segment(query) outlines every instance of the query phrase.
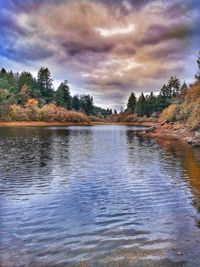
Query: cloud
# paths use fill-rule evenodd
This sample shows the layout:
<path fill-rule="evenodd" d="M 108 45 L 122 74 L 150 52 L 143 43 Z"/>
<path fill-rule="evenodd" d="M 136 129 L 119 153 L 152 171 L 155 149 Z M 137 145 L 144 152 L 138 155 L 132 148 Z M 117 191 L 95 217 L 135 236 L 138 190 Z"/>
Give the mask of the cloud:
<path fill-rule="evenodd" d="M 107 28 L 96 28 L 96 31 L 100 33 L 100 35 L 104 37 L 108 37 L 116 35 L 128 34 L 135 31 L 135 28 L 133 24 L 131 24 L 127 26 L 126 27 L 106 29 Z"/>
<path fill-rule="evenodd" d="M 0 44 L 1 48 L 0 55 L 7 60 L 23 62 L 25 70 L 27 65 L 38 67 L 38 65 L 47 65 L 57 80 L 68 79 L 75 88 L 84 88 L 97 97 L 97 102 L 106 101 L 111 103 L 118 98 L 119 106 L 132 90 L 139 91 L 148 91 L 153 90 L 158 91 L 164 81 L 172 74 L 184 76 L 186 72 L 187 60 L 191 60 L 191 54 L 198 49 L 200 15 L 198 11 L 199 3 L 195 0 L 191 0 L 189 3 L 183 0 L 174 1 L 126 0 L 122 1 L 116 0 L 99 0 L 95 1 L 87 0 L 60 0 L 56 1 L 50 0 L 35 1 L 31 0 L 24 1 L 18 0 L 2 0 L 2 8 L 0 12 L 0 33 L 1 37 Z"/>

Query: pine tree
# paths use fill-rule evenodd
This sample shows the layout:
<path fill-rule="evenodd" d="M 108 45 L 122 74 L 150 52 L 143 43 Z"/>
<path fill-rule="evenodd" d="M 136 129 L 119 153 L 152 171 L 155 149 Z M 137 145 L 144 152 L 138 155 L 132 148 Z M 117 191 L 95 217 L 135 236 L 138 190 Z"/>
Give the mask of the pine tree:
<path fill-rule="evenodd" d="M 186 93 L 188 88 L 187 84 L 184 82 L 186 81 L 184 81 L 181 87 L 180 92 L 181 96 L 185 96 Z"/>
<path fill-rule="evenodd" d="M 131 113 L 135 113 L 134 112 L 136 105 L 137 100 L 134 93 L 132 92 L 128 100 L 127 107 L 128 111 L 130 111 Z"/>
<path fill-rule="evenodd" d="M 21 73 L 18 78 L 18 87 L 20 91 L 21 89 L 24 85 L 25 85 L 30 88 L 33 88 L 34 84 L 34 79 L 31 73 L 25 71 Z"/>
<path fill-rule="evenodd" d="M 162 96 L 166 98 L 170 98 L 171 96 L 171 92 L 169 87 L 164 84 L 160 91 L 161 95 Z"/>
<path fill-rule="evenodd" d="M 45 99 L 47 103 L 51 102 L 53 99 L 54 94 L 52 81 L 54 80 L 51 77 L 51 75 L 49 69 L 44 67 L 41 67 L 38 73 L 38 75 L 37 80 L 38 84 L 41 94 L 41 96 Z"/>
<path fill-rule="evenodd" d="M 154 95 L 152 91 L 151 94 L 147 96 L 146 97 L 146 108 L 145 112 L 147 116 L 151 116 L 153 112 L 156 112 L 157 110 L 157 97 L 155 96 Z"/>
<path fill-rule="evenodd" d="M 169 88 L 169 92 L 170 98 L 178 96 L 180 92 L 180 80 L 175 76 L 171 76 L 168 82 L 168 86 L 167 87 Z"/>
<path fill-rule="evenodd" d="M 89 95 L 83 95 L 81 96 L 80 97 L 81 107 L 85 112 L 88 115 L 93 115 L 94 109 L 93 101 L 93 97 L 92 97 Z"/>
<path fill-rule="evenodd" d="M 78 95 L 74 95 L 72 99 L 72 108 L 76 110 L 76 111 L 80 110 L 81 106 L 80 100 Z"/>
<path fill-rule="evenodd" d="M 66 80 L 60 84 L 55 94 L 55 98 L 56 102 L 57 105 L 68 109 L 71 109 L 72 106 L 71 103 L 70 88 L 69 90 L 68 82 Z"/>
<path fill-rule="evenodd" d="M 144 116 L 146 113 L 146 100 L 143 93 L 142 93 L 138 99 L 135 109 L 135 113 L 136 113 L 140 116 Z"/>

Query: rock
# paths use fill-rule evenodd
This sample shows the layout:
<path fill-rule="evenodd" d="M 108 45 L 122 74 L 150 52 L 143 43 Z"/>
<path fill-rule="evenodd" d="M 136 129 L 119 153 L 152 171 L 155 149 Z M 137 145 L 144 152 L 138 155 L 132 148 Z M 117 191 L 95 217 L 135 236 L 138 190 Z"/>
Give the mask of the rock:
<path fill-rule="evenodd" d="M 147 134 L 149 132 L 153 132 L 157 129 L 155 128 L 157 127 L 153 126 L 146 130 Z"/>
<path fill-rule="evenodd" d="M 200 147 L 200 140 L 193 140 L 191 144 L 192 146 L 196 147 Z"/>
<path fill-rule="evenodd" d="M 200 131 L 196 131 L 193 137 L 187 138 L 187 142 L 191 145 L 194 146 L 198 146 L 196 147 L 200 146 Z"/>
<path fill-rule="evenodd" d="M 196 139 L 200 139 L 200 131 L 199 130 L 195 132 L 194 137 Z"/>
<path fill-rule="evenodd" d="M 168 122 L 170 121 L 167 120 L 163 121 L 160 125 L 162 126 L 167 123 L 170 123 Z"/>
<path fill-rule="evenodd" d="M 191 137 L 187 138 L 184 139 L 186 140 L 188 144 L 192 144 L 193 138 Z"/>

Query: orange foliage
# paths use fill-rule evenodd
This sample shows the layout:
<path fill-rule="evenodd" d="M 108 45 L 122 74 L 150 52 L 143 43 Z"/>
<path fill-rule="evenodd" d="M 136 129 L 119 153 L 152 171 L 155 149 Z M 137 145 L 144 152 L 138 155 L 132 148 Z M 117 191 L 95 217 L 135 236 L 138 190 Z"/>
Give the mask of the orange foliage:
<path fill-rule="evenodd" d="M 30 99 L 29 98 L 25 104 L 25 107 L 37 107 L 38 105 L 38 100 L 37 100 L 33 98 Z"/>
<path fill-rule="evenodd" d="M 16 105 L 12 105 L 10 111 L 10 116 L 12 120 L 23 121 L 37 121 L 58 122 L 89 122 L 88 117 L 84 114 L 80 112 L 70 111 L 64 108 L 56 106 L 56 105 L 52 103 L 44 105 L 42 108 L 38 108 L 38 101 L 34 99 L 30 99 L 26 102 L 25 107 L 23 107 Z"/>
<path fill-rule="evenodd" d="M 160 118 L 162 121 L 165 120 L 174 121 L 176 120 L 176 116 L 178 108 L 178 105 L 177 104 L 173 104 L 171 105 L 163 110 L 163 111 L 160 116 Z"/>

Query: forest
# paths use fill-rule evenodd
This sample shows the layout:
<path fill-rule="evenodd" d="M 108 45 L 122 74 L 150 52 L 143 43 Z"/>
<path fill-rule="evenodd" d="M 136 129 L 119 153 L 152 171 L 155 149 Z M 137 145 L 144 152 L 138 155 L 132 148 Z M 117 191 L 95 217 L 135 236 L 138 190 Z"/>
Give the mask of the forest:
<path fill-rule="evenodd" d="M 56 90 L 53 86 L 53 79 L 49 70 L 47 67 L 41 67 L 38 72 L 37 78 L 33 77 L 31 73 L 26 71 L 19 73 L 15 73 L 2 68 L 0 72 L 0 120 L 5 121 L 47 121 L 70 122 L 98 121 L 119 122 L 136 122 L 142 118 L 147 121 L 150 118 L 160 118 L 172 121 L 181 120 L 187 121 L 191 127 L 198 127 L 200 110 L 199 108 L 200 102 L 200 52 L 197 60 L 198 70 L 193 84 L 187 85 L 184 80 L 182 83 L 176 76 L 171 76 L 166 84 L 164 84 L 157 95 L 152 92 L 146 95 L 142 92 L 138 99 L 133 91 L 128 99 L 126 108 L 123 108 L 118 112 L 109 108 L 105 109 L 94 105 L 93 97 L 87 94 L 79 95 L 71 95 L 70 87 L 67 80 L 62 81 Z"/>
<path fill-rule="evenodd" d="M 50 72 L 47 67 L 41 67 L 38 72 L 37 78 L 34 78 L 30 72 L 24 71 L 19 74 L 12 71 L 8 71 L 4 68 L 1 69 L 0 74 L 0 120 L 11 120 L 24 121 L 28 120 L 39 121 L 59 121 L 63 122 L 68 121 L 79 122 L 88 120 L 87 116 L 94 115 L 98 115 L 104 117 L 112 114 L 112 109 L 103 109 L 94 105 L 92 96 L 86 94 L 82 95 L 77 95 L 71 96 L 70 88 L 66 80 L 60 83 L 56 91 L 53 87 L 53 80 Z"/>

